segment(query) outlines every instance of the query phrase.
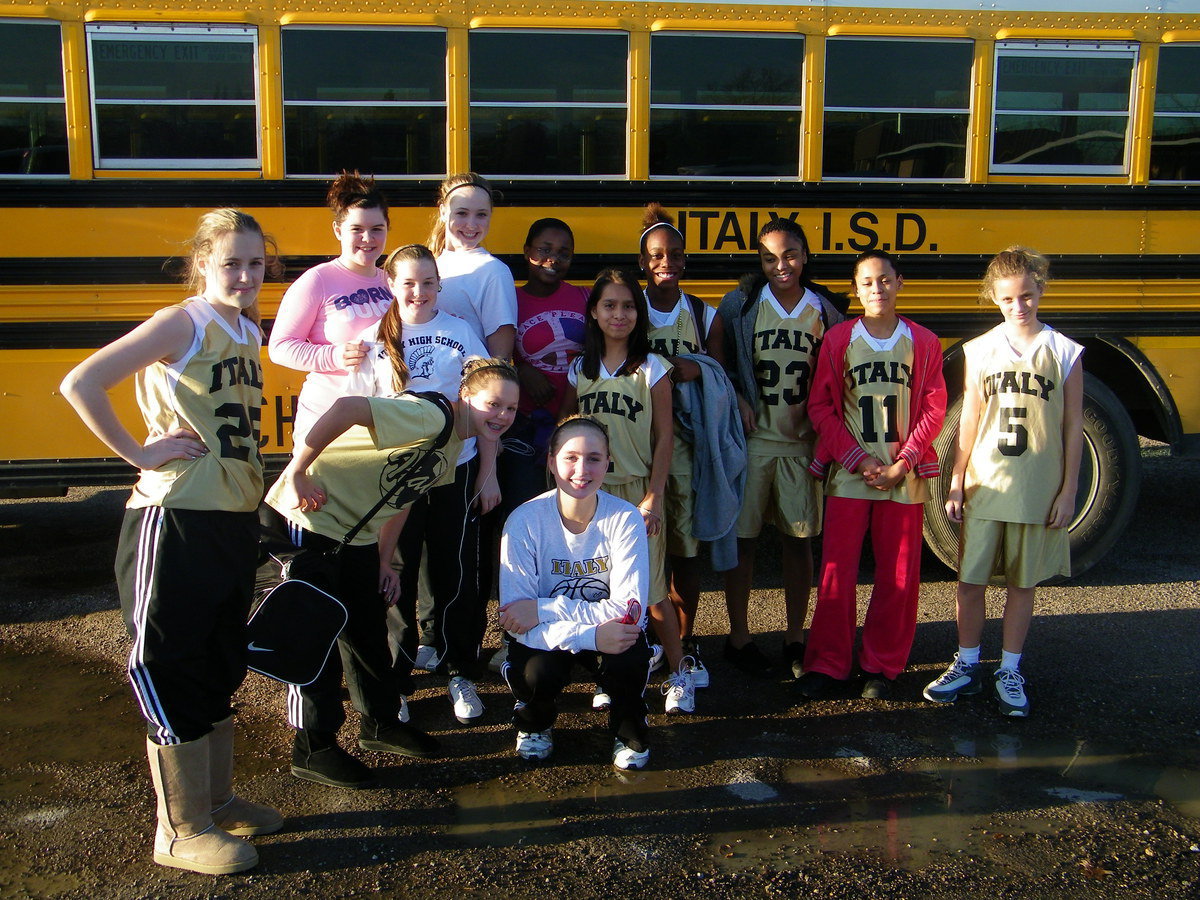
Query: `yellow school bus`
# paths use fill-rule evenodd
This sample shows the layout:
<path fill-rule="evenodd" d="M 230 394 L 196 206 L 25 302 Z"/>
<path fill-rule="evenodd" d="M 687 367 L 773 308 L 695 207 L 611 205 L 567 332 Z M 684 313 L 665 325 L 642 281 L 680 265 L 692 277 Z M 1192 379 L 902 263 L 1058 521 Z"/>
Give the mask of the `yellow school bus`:
<path fill-rule="evenodd" d="M 222 204 L 246 208 L 277 236 L 291 277 L 336 252 L 322 196 L 330 176 L 345 167 L 377 174 L 392 204 L 393 245 L 427 235 L 436 184 L 447 173 L 472 169 L 488 176 L 503 194 L 487 246 L 523 274 L 520 250 L 527 224 L 543 214 L 566 218 L 577 234 L 574 279 L 583 283 L 603 265 L 633 262 L 642 204 L 657 199 L 675 214 L 689 246 L 688 289 L 714 301 L 755 264 L 754 235 L 768 216 L 794 216 L 810 235 L 815 279 L 842 288 L 854 254 L 876 246 L 901 254 L 907 284 L 901 306 L 941 335 L 952 393 L 962 382 L 960 344 L 997 321 L 975 296 L 988 257 L 1015 242 L 1049 255 L 1053 282 L 1042 305 L 1046 320 L 1085 345 L 1087 435 L 1073 543 L 1077 571 L 1088 567 L 1115 541 L 1137 502 L 1140 435 L 1167 442 L 1176 454 L 1195 450 L 1200 426 L 1200 2 L 1179 0 L 1153 11 L 1128 0 L 1020 0 L 985 4 L 934 0 L 908 5 L 547 0 L 353 3 L 244 0 L 239 4 L 68 0 L 53 5 L 13 0 L 0 4 L 0 487 L 11 491 L 130 481 L 133 473 L 85 431 L 55 389 L 72 364 L 181 295 L 173 265 L 201 210 Z M 261 443 L 268 457 L 286 452 L 301 375 L 268 365 Z M 926 538 L 943 559 L 953 560 L 956 542 L 934 498 Z M 268 325 L 285 284 L 263 290 Z M 136 424 L 131 391 L 119 391 L 123 414 Z"/>

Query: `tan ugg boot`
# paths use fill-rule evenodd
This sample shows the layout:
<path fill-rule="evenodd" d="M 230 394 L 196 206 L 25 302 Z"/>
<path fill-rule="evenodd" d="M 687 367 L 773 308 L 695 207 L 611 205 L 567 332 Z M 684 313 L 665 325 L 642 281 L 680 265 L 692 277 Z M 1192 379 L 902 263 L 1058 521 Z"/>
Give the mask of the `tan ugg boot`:
<path fill-rule="evenodd" d="M 284 822 L 282 815 L 272 807 L 248 801 L 236 795 L 232 789 L 234 732 L 233 716 L 213 725 L 213 731 L 209 734 L 210 780 L 213 823 L 229 834 L 241 836 L 271 834 L 280 830 Z"/>
<path fill-rule="evenodd" d="M 202 739 L 175 745 L 159 745 L 147 740 L 147 753 L 157 798 L 157 826 L 153 859 L 158 864 L 211 875 L 227 874 L 246 870 L 258 864 L 258 854 L 254 847 L 216 827 L 212 820 L 209 762 L 209 739 L 207 735 Z"/>

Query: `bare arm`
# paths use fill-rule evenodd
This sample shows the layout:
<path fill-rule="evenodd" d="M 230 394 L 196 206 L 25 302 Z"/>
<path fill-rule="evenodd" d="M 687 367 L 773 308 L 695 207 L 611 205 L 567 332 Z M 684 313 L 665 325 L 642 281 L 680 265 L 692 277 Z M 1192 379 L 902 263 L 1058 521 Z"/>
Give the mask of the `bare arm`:
<path fill-rule="evenodd" d="M 966 372 L 962 408 L 957 439 L 954 464 L 946 504 L 946 511 L 952 522 L 961 523 L 963 516 L 964 488 L 965 474 L 971 452 L 976 441 L 982 402 L 978 381 L 968 363 Z"/>
<path fill-rule="evenodd" d="M 173 362 L 182 357 L 194 339 L 194 327 L 188 315 L 180 309 L 162 310 L 127 334 L 101 349 L 70 371 L 60 385 L 60 390 L 90 430 L 118 455 L 136 468 L 146 470 L 156 469 L 170 460 L 196 458 L 208 451 L 199 436 L 187 428 L 177 428 L 165 435 L 150 435 L 145 444 L 140 443 L 118 418 L 109 395 L 112 388 L 135 373 L 158 361 Z"/>
<path fill-rule="evenodd" d="M 515 342 L 515 325 L 502 325 L 494 332 L 486 337 L 485 342 L 492 357 L 507 360 L 512 359 Z"/>
<path fill-rule="evenodd" d="M 409 507 L 406 507 L 384 523 L 380 531 L 378 547 L 379 569 L 379 590 L 388 606 L 394 605 L 399 600 L 399 574 L 393 564 L 393 559 L 399 538 L 409 515 Z"/>
<path fill-rule="evenodd" d="M 648 535 L 658 534 L 662 528 L 663 503 L 673 449 L 673 416 L 671 383 L 669 378 L 662 377 L 651 389 L 652 423 L 652 438 L 653 452 L 647 493 L 638 505 L 646 521 Z"/>
<path fill-rule="evenodd" d="M 498 482 L 496 464 L 500 442 L 479 440 L 476 445 L 480 463 L 474 487 L 475 501 L 480 513 L 486 515 L 499 504 L 502 498 Z"/>
<path fill-rule="evenodd" d="M 370 427 L 374 424 L 369 398 L 347 396 L 338 398 L 335 402 L 316 422 L 300 444 L 296 444 L 293 457 L 280 476 L 280 481 L 288 485 L 295 494 L 297 508 L 304 510 L 319 510 L 326 500 L 324 492 L 314 484 L 308 474 L 308 469 L 319 455 L 332 441 L 355 425 Z"/>

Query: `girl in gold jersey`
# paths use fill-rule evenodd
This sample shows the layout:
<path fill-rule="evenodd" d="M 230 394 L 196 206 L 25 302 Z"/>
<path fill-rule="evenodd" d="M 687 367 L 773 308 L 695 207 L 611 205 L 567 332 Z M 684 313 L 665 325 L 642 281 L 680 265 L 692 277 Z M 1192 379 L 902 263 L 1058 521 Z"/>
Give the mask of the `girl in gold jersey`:
<path fill-rule="evenodd" d="M 645 294 L 648 306 L 650 348 L 672 364 L 671 381 L 676 384 L 701 379 L 701 367 L 690 355 L 707 354 L 724 367 L 724 325 L 713 308 L 683 291 L 681 283 L 687 264 L 684 237 L 660 203 L 648 203 L 643 217 L 638 262 L 646 278 Z M 693 632 L 700 596 L 700 569 L 699 542 L 693 533 L 695 505 L 692 444 L 676 431 L 665 499 L 665 538 L 669 580 L 669 596 L 679 618 L 685 672 L 672 675 L 667 686 L 667 712 L 693 712 L 692 690 L 709 686 L 709 672 L 703 664 Z M 692 688 L 685 683 L 684 673 L 691 678 Z"/>
<path fill-rule="evenodd" d="M 989 264 L 980 294 L 1003 314 L 1002 324 L 965 345 L 966 377 L 955 461 L 945 508 L 951 520 L 963 524 L 957 597 L 958 653 L 948 669 L 924 689 L 925 698 L 940 703 L 982 690 L 984 674 L 979 652 L 985 616 L 985 587 L 993 572 L 1003 572 L 1007 583 L 1001 662 L 991 683 L 1001 715 L 1027 717 L 1030 707 L 1018 666 L 1032 617 L 1035 587 L 1041 581 L 1070 571 L 1068 526 L 1074 514 L 1082 441 L 1082 347 L 1038 320 L 1037 312 L 1048 274 L 1048 262 L 1039 253 L 1014 246 L 997 255 Z"/>
<path fill-rule="evenodd" d="M 635 276 L 611 268 L 600 273 L 592 289 L 586 309 L 584 349 L 567 374 L 569 383 L 562 407 L 564 413 L 576 410 L 599 420 L 608 428 L 612 462 L 603 486 L 609 492 L 634 504 L 645 520 L 650 552 L 650 596 L 640 599 L 648 609 L 673 672 L 678 670 L 682 660 L 678 621 L 672 604 L 660 602 L 667 599 L 663 521 L 665 492 L 673 444 L 672 398 L 668 364 L 659 355 L 649 352 L 646 301 Z M 593 701 L 597 708 L 603 708 L 603 697 Z"/>
<path fill-rule="evenodd" d="M 69 372 L 60 389 L 91 430 L 140 473 L 125 514 L 115 565 L 123 613 L 133 644 L 128 663 L 130 682 L 147 723 L 147 752 L 159 806 L 153 860 L 162 865 L 208 874 L 227 874 L 251 868 L 259 862 L 256 850 L 239 836 L 271 833 L 283 827 L 278 811 L 237 798 L 232 789 L 233 724 L 231 698 L 246 674 L 247 642 L 244 633 L 252 596 L 258 548 L 256 511 L 262 492 L 262 463 L 257 444 L 262 388 L 257 300 L 273 246 L 253 218 L 235 209 L 217 209 L 202 216 L 191 244 L 190 285 L 195 296 L 162 311 Z M 138 400 L 150 436 L 142 442 L 117 418 L 108 391 L 135 374 Z"/>

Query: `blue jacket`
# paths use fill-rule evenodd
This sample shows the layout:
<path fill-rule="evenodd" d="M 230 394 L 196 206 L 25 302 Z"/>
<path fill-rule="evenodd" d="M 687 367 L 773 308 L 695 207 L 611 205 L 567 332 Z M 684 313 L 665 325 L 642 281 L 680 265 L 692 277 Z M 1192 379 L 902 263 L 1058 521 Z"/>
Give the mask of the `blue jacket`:
<path fill-rule="evenodd" d="M 712 564 L 715 571 L 723 571 L 734 568 L 738 561 L 736 525 L 743 500 L 747 471 L 746 441 L 732 383 L 720 364 L 707 355 L 695 354 L 681 357 L 699 364 L 701 371 L 701 378 L 675 385 L 675 423 L 679 433 L 693 446 L 694 537 L 711 543 Z"/>

